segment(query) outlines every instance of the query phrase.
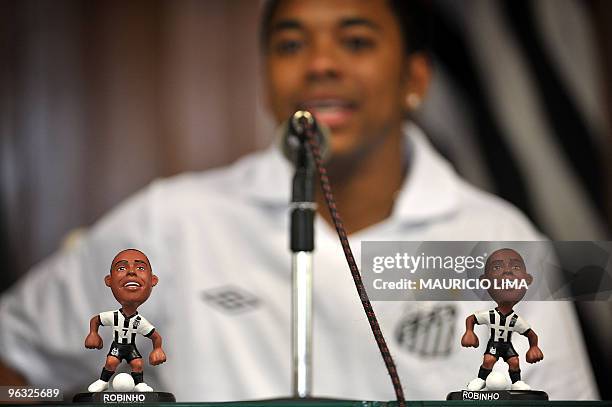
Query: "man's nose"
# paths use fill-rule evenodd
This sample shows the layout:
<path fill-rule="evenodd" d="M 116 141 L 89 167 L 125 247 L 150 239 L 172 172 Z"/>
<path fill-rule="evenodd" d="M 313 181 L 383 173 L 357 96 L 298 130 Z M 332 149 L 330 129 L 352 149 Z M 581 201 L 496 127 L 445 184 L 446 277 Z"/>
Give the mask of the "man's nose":
<path fill-rule="evenodd" d="M 127 274 L 132 274 L 136 275 L 137 274 L 136 271 L 136 267 L 134 266 L 130 266 L 129 268 L 128 266 Z"/>
<path fill-rule="evenodd" d="M 341 68 L 338 52 L 331 39 L 324 38 L 313 41 L 311 51 L 308 56 L 307 67 L 307 77 L 309 81 L 316 82 L 323 80 L 336 79 L 340 76 Z"/>

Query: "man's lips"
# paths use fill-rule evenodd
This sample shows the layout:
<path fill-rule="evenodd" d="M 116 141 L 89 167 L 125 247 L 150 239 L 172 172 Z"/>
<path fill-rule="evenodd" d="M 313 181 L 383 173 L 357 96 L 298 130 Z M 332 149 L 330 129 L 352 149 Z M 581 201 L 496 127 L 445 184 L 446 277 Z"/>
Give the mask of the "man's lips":
<path fill-rule="evenodd" d="M 314 114 L 318 121 L 333 129 L 345 125 L 349 122 L 357 108 L 356 103 L 344 99 L 334 98 L 322 98 L 310 100 L 300 103 L 299 108 L 307 110 Z"/>

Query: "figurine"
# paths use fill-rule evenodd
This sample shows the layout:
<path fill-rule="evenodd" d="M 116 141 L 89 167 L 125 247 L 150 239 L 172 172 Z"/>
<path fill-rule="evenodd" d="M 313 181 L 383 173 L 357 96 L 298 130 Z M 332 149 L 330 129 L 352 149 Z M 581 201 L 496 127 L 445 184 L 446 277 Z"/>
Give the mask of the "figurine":
<path fill-rule="evenodd" d="M 479 347 L 479 341 L 474 331 L 474 324 L 486 324 L 490 329 L 491 334 L 484 353 L 483 362 L 478 373 L 478 377 L 469 382 L 467 390 L 476 391 L 485 389 L 486 380 L 500 356 L 508 363 L 512 390 L 531 390 L 530 386 L 521 380 L 521 375 L 518 355 L 511 342 L 512 333 L 516 332 L 527 337 L 529 344 L 529 349 L 526 354 L 526 361 L 531 364 L 543 360 L 543 354 L 538 345 L 538 337 L 527 322 L 515 313 L 513 308 L 524 296 L 527 290 L 526 286 L 531 284 L 533 277 L 527 273 L 523 258 L 514 250 L 506 248 L 491 253 L 485 264 L 485 271 L 480 279 L 487 279 L 492 283 L 488 292 L 497 305 L 495 309 L 477 312 L 467 317 L 466 322 L 466 331 L 461 340 L 462 347 Z M 527 283 L 521 288 L 501 288 L 501 280 L 522 280 Z"/>
<path fill-rule="evenodd" d="M 149 356 L 150 365 L 158 365 L 166 361 L 166 356 L 162 348 L 162 338 L 153 325 L 137 312 L 137 308 L 148 299 L 154 286 L 158 284 L 158 277 L 152 273 L 150 262 L 145 254 L 135 249 L 126 249 L 117 254 L 112 262 L 110 272 L 104 279 L 106 286 L 111 288 L 112 293 L 121 306 L 119 310 L 103 312 L 92 317 L 90 321 L 90 331 L 85 340 L 85 347 L 89 349 L 102 349 L 103 341 L 98 333 L 98 329 L 100 325 L 113 327 L 114 339 L 112 343 L 99 379 L 88 386 L 88 391 L 93 393 L 105 391 L 109 386 L 108 382 L 123 359 L 127 361 L 131 368 L 131 375 L 134 381 L 134 390 L 138 392 L 150 392 L 154 390 L 144 382 L 142 357 L 135 345 L 136 333 L 140 334 L 152 340 L 153 349 Z"/>

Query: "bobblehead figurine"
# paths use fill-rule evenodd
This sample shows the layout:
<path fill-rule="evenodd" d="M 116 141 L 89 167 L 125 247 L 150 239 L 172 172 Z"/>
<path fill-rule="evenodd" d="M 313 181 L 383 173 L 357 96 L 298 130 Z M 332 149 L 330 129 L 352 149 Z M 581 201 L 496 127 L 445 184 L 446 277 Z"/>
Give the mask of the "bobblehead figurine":
<path fill-rule="evenodd" d="M 135 345 L 136 333 L 140 334 L 152 340 L 153 349 L 149 356 L 149 364 L 158 365 L 166 361 L 166 356 L 162 348 L 162 338 L 151 323 L 138 313 L 137 308 L 148 299 L 154 286 L 158 284 L 158 277 L 152 273 L 150 262 L 145 254 L 135 249 L 126 249 L 117 254 L 112 262 L 109 274 L 104 279 L 106 286 L 110 288 L 114 296 L 121 306 L 118 310 L 103 312 L 92 317 L 90 321 L 90 331 L 85 340 L 85 347 L 89 349 L 102 349 L 103 341 L 98 332 L 99 326 L 112 326 L 114 337 L 99 379 L 91 384 L 88 388 L 89 392 L 95 393 L 105 391 L 109 386 L 108 382 L 124 358 L 131 367 L 131 376 L 135 385 L 132 389 L 137 392 L 153 392 L 152 388 L 143 381 L 143 364 L 142 357 Z M 131 390 L 129 374 L 119 374 L 113 383 L 115 390 Z"/>
<path fill-rule="evenodd" d="M 514 312 L 513 308 L 524 296 L 527 290 L 526 286 L 531 284 L 533 277 L 527 273 L 523 258 L 514 250 L 506 248 L 491 253 L 485 264 L 485 271 L 480 279 L 488 279 L 492 283 L 488 291 L 493 300 L 497 303 L 497 307 L 493 309 L 477 312 L 467 317 L 466 322 L 466 331 L 461 340 L 462 347 L 479 347 L 479 340 L 474 331 L 474 325 L 487 325 L 490 329 L 490 337 L 484 352 L 483 362 L 478 373 L 478 377 L 469 382 L 467 390 L 471 391 L 488 390 L 506 390 L 507 383 L 505 378 L 502 374 L 497 372 L 491 373 L 494 365 L 501 356 L 506 361 L 509 367 L 509 375 L 512 383 L 511 390 L 531 390 L 530 386 L 521 380 L 521 374 L 518 355 L 513 346 L 511 340 L 514 331 L 528 338 L 529 348 L 526 354 L 526 361 L 531 364 L 543 360 L 543 354 L 538 345 L 538 337 L 527 322 Z M 517 288 L 496 288 L 505 286 L 501 280 L 523 280 L 527 284 Z"/>

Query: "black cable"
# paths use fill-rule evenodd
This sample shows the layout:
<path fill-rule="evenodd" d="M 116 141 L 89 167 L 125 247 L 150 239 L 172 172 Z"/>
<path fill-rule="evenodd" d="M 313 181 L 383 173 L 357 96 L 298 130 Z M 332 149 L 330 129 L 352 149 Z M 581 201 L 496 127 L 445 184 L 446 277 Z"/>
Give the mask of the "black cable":
<path fill-rule="evenodd" d="M 304 133 L 311 148 L 314 160 L 320 179 L 321 185 L 325 199 L 337 232 L 347 261 L 359 296 L 375 339 L 392 382 L 399 407 L 406 407 L 403 389 L 394 362 L 387 345 L 363 283 L 359 270 L 356 263 L 344 228 L 333 196 L 326 169 L 322 163 L 321 154 L 315 128 L 306 118 L 302 117 L 300 123 L 304 129 Z"/>

